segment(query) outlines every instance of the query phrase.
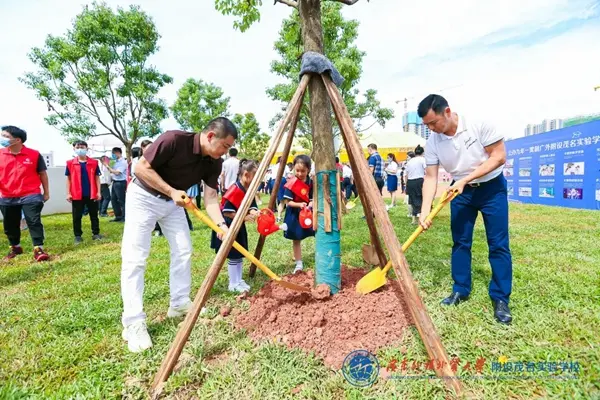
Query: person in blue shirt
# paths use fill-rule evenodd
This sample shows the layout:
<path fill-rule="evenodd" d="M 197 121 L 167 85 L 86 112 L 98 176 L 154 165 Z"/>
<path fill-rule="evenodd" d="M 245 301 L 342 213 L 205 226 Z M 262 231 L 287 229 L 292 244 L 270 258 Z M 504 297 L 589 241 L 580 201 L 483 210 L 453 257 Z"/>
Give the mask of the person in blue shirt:
<path fill-rule="evenodd" d="M 107 162 L 104 164 L 108 169 L 111 174 L 111 178 L 113 182 L 112 188 L 111 199 L 115 218 L 111 222 L 125 222 L 125 201 L 127 182 L 126 183 L 128 166 L 127 162 L 122 155 L 122 151 L 120 147 L 114 147 L 112 150 L 112 159 L 114 160 L 114 164 L 111 168 Z"/>
<path fill-rule="evenodd" d="M 385 183 L 384 180 L 384 166 L 382 158 L 377 150 L 377 145 L 373 143 L 370 143 L 367 148 L 370 155 L 368 159 L 368 164 L 375 181 L 380 192 L 381 195 Z"/>

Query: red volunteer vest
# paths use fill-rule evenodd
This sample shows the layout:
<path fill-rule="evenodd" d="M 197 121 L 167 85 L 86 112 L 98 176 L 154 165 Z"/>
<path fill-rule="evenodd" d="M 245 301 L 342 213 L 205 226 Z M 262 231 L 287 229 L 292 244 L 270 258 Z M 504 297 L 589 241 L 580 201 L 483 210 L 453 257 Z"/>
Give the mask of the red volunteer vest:
<path fill-rule="evenodd" d="M 0 149 L 0 196 L 7 198 L 17 198 L 32 195 L 41 194 L 41 180 L 37 171 L 38 160 L 40 155 L 38 151 L 23 146 L 21 150 L 18 154 L 12 154 L 8 148 Z"/>
<path fill-rule="evenodd" d="M 240 206 L 243 199 L 245 195 L 245 191 L 238 187 L 237 182 L 231 186 L 226 192 L 223 196 L 221 202 L 221 209 L 222 211 L 226 201 L 231 202 L 237 210 Z"/>
<path fill-rule="evenodd" d="M 308 203 L 310 200 L 309 195 L 310 197 L 310 193 L 311 187 L 307 184 L 295 177 L 286 182 L 284 188 L 291 190 L 294 195 L 299 199 L 304 202 Z M 296 199 L 293 200 L 296 201 Z"/>
<path fill-rule="evenodd" d="M 77 157 L 68 161 L 67 162 L 67 166 L 71 179 L 71 184 L 70 188 L 71 194 L 73 200 L 82 200 L 82 192 L 81 165 Z M 90 198 L 93 199 L 97 198 L 98 193 L 96 181 L 96 172 L 99 164 L 97 160 L 87 157 L 86 168 L 90 184 Z"/>

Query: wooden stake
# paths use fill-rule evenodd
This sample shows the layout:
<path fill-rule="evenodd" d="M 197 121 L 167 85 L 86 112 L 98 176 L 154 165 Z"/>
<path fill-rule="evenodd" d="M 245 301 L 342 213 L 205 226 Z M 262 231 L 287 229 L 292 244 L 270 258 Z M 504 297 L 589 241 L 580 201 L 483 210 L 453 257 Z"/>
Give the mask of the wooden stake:
<path fill-rule="evenodd" d="M 380 267 L 383 268 L 387 263 L 387 259 L 380 240 L 372 212 L 372 208 L 369 204 L 369 200 L 365 194 L 366 189 L 364 187 L 361 177 L 353 170 L 354 179 L 362 206 L 365 217 L 369 230 L 371 243 L 375 248 L 380 263 Z M 358 155 L 354 154 L 350 148 L 345 136 L 342 135 L 349 158 L 350 162 L 352 166 L 356 165 L 360 159 L 364 160 L 362 149 Z"/>
<path fill-rule="evenodd" d="M 299 113 L 302 102 L 300 102 L 310 80 L 310 74 L 304 74 L 289 105 L 285 116 L 273 138 L 272 142 L 259 166 L 255 179 L 253 179 L 227 232 L 212 264 L 194 300 L 192 307 L 183 322 L 177 334 L 152 383 L 153 396 L 157 397 L 162 391 L 163 386 L 172 372 L 195 324 L 202 308 L 206 302 L 210 291 L 229 252 L 236 237 L 258 189 L 259 183 L 266 172 L 268 166 L 276 151 L 283 136 L 285 128 L 292 118 Z"/>
<path fill-rule="evenodd" d="M 276 204 L 277 196 L 289 155 L 292 146 L 296 128 L 300 113 L 298 112 L 292 119 L 289 126 L 288 133 L 282 154 L 272 193 L 268 203 L 268 209 L 273 210 Z M 254 255 L 255 258 L 260 259 L 264 245 L 266 240 L 266 236 L 260 235 L 257 244 Z M 257 267 L 253 262 L 249 269 L 249 276 L 254 278 Z M 300 100 L 300 104 L 303 104 L 304 92 Z"/>
<path fill-rule="evenodd" d="M 388 248 L 394 270 L 399 277 L 407 303 L 408 307 L 429 355 L 430 359 L 435 360 L 435 370 L 439 377 L 455 377 L 450 365 L 447 353 L 419 295 L 417 286 L 413 278 L 408 264 L 394 230 L 382 199 L 364 157 L 356 162 L 353 166 L 357 174 L 361 177 L 364 184 L 363 188 L 382 231 L 384 242 Z M 347 145 L 347 149 L 356 155 L 363 150 L 353 126 L 352 120 L 337 88 L 328 75 L 321 75 L 326 87 L 332 103 L 335 115 Z M 462 385 L 457 379 L 445 378 L 444 382 L 460 396 L 462 393 Z M 443 365 L 440 369 L 439 364 Z"/>
<path fill-rule="evenodd" d="M 313 230 L 316 232 L 318 228 L 318 188 L 316 176 L 315 178 L 312 183 L 313 183 Z"/>
<path fill-rule="evenodd" d="M 338 217 L 337 222 L 337 227 L 338 231 L 341 231 L 342 227 L 342 211 L 343 207 L 342 200 L 341 186 L 340 179 L 340 175 L 339 170 L 336 174 L 337 196 L 337 213 Z"/>
<path fill-rule="evenodd" d="M 331 198 L 329 176 L 328 174 L 324 174 L 323 176 L 324 208 L 323 206 L 324 220 L 324 226 L 325 232 L 332 232 L 331 206 L 332 201 Z"/>

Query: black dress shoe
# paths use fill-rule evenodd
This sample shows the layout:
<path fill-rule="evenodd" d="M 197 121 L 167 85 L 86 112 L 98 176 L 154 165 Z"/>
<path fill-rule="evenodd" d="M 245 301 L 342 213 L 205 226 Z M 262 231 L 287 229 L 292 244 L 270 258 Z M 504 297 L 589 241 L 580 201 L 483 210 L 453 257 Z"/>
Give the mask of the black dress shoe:
<path fill-rule="evenodd" d="M 442 300 L 441 304 L 449 306 L 452 305 L 457 305 L 462 302 L 467 300 L 469 298 L 468 294 L 467 296 L 461 294 L 457 292 L 453 292 L 450 296 Z"/>
<path fill-rule="evenodd" d="M 493 301 L 494 309 L 494 316 L 497 321 L 503 324 L 510 324 L 512 320 L 512 317 L 507 303 L 503 301 L 497 300 L 499 301 Z"/>

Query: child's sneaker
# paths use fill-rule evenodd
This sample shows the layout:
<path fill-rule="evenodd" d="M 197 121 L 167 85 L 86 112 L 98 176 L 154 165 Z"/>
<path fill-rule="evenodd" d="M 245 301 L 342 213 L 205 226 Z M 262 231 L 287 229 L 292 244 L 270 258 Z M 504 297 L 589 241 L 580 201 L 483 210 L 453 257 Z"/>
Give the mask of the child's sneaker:
<path fill-rule="evenodd" d="M 10 246 L 10 248 L 9 252 L 4 258 L 5 261 L 7 261 L 14 258 L 18 255 L 22 254 L 23 252 L 23 250 L 21 246 Z"/>
<path fill-rule="evenodd" d="M 299 263 L 298 263 L 294 269 L 293 273 L 296 274 L 298 272 L 304 271 L 303 270 L 303 264 Z"/>
<path fill-rule="evenodd" d="M 252 288 L 243 280 L 241 280 L 238 284 L 238 286 L 244 289 L 246 290 L 244 291 L 248 291 Z"/>
<path fill-rule="evenodd" d="M 249 287 L 247 288 L 239 283 L 233 284 L 235 285 L 230 284 L 228 288 L 230 292 L 242 293 L 248 291 L 249 289 Z"/>
<path fill-rule="evenodd" d="M 49 255 L 39 246 L 36 246 L 34 249 L 34 258 L 37 262 L 46 261 L 49 259 Z"/>

